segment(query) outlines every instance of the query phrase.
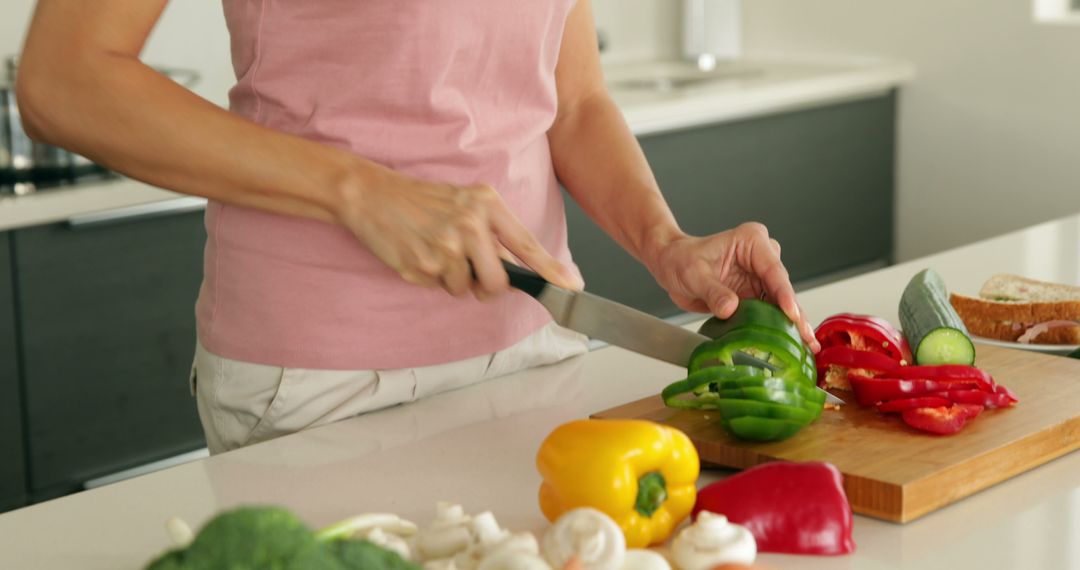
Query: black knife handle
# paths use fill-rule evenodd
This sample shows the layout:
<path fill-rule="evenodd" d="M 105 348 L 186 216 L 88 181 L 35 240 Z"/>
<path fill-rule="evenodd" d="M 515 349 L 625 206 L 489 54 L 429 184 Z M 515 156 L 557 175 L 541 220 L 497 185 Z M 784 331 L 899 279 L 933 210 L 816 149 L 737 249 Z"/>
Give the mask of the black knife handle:
<path fill-rule="evenodd" d="M 542 277 L 536 273 L 528 269 L 502 259 L 502 264 L 508 275 L 511 286 L 524 292 L 537 299 L 549 283 Z"/>
<path fill-rule="evenodd" d="M 549 284 L 545 279 L 536 273 L 528 269 L 505 260 L 501 260 L 503 266 L 509 278 L 509 283 L 512 287 L 522 291 L 534 298 L 538 298 L 543 291 Z M 470 270 L 473 280 L 477 279 L 475 270 L 470 261 Z"/>

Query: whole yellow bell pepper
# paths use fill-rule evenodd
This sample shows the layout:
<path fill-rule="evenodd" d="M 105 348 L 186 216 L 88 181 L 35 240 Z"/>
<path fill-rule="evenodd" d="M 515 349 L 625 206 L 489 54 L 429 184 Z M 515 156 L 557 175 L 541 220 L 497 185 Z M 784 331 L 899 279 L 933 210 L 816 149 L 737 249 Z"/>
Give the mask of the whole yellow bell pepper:
<path fill-rule="evenodd" d="M 689 438 L 679 430 L 644 420 L 579 420 L 560 425 L 542 443 L 537 456 L 537 467 L 544 480 L 539 491 L 539 502 L 544 515 L 552 522 L 568 510 L 586 506 L 598 509 L 612 517 L 623 530 L 628 548 L 639 548 L 665 541 L 679 523 L 690 514 L 696 499 L 696 481 L 700 471 L 699 457 Z"/>

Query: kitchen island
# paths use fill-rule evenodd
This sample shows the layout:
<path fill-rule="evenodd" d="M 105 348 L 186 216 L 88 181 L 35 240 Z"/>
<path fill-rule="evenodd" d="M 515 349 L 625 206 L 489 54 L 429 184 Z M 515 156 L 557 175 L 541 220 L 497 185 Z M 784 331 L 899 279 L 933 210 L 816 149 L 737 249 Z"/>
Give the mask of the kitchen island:
<path fill-rule="evenodd" d="M 136 568 L 170 545 L 163 524 L 168 517 L 179 516 L 198 526 L 218 511 L 242 504 L 281 504 L 318 526 L 366 511 L 389 511 L 424 524 L 431 518 L 436 500 L 460 501 L 470 513 L 490 509 L 507 528 L 542 532 L 546 525 L 535 500 L 539 481 L 533 458 L 542 439 L 558 424 L 652 394 L 684 374 L 681 369 L 609 346 L 553 366 L 532 370 L 71 496 L 0 515 L 0 569 L 105 569 Z M 904 526 L 856 515 L 854 529 L 857 552 L 850 556 L 827 558 L 762 555 L 758 560 L 771 568 L 1040 568 L 1080 568 L 1080 453 L 1071 453 Z M 954 291 L 973 294 L 992 273 L 1009 272 L 1052 281 L 1080 284 L 1080 216 L 1072 216 L 803 292 L 799 297 L 812 323 L 841 310 L 877 314 L 896 322 L 898 297 L 909 278 L 922 267 L 935 267 Z M 725 475 L 725 471 L 707 471 L 701 484 Z"/>

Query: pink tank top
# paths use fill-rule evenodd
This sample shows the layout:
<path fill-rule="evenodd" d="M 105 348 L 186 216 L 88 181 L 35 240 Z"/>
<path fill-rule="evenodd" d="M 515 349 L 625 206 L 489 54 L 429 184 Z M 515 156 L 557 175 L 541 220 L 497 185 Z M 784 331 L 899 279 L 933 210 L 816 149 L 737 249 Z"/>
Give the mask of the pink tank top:
<path fill-rule="evenodd" d="M 563 207 L 546 137 L 557 110 L 554 75 L 564 24 L 574 0 L 224 0 L 237 83 L 230 93 L 231 110 L 262 125 L 347 150 L 412 176 L 459 185 L 487 183 L 495 187 L 516 215 L 556 258 L 571 264 Z M 377 259 L 348 230 L 328 224 L 212 202 L 206 212 L 205 274 L 196 309 L 200 339 L 207 350 L 231 359 L 290 367 L 324 369 L 389 369 L 437 364 L 497 351 L 514 344 L 550 320 L 541 305 L 517 291 L 487 303 L 457 299 L 443 291 L 410 285 Z"/>

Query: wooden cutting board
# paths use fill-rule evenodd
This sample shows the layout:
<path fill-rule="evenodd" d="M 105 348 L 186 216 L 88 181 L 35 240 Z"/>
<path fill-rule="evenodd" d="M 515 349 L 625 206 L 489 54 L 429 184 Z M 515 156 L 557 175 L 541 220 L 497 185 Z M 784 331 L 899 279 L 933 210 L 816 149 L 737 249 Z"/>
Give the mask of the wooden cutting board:
<path fill-rule="evenodd" d="M 763 444 L 735 440 L 716 423 L 718 412 L 668 409 L 657 395 L 595 414 L 599 418 L 638 418 L 664 423 L 684 431 L 695 443 L 703 463 L 742 469 L 773 460 L 827 461 L 843 471 L 848 499 L 855 512 L 904 524 L 988 487 L 1080 448 L 1080 360 L 984 345 L 977 346 L 977 364 L 1015 392 L 1021 403 L 1010 409 L 985 411 L 952 436 L 937 436 L 911 429 L 895 414 L 886 416 L 855 404 L 851 393 L 838 392 L 848 403 L 839 411 L 825 410 L 818 420 L 786 441 Z"/>

